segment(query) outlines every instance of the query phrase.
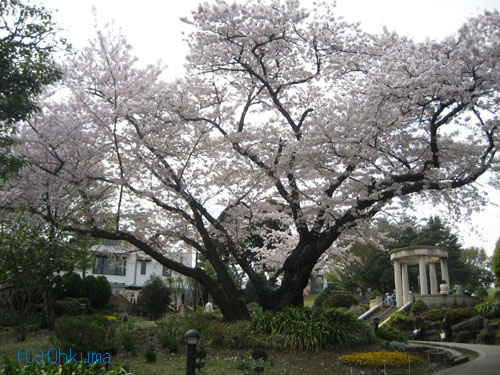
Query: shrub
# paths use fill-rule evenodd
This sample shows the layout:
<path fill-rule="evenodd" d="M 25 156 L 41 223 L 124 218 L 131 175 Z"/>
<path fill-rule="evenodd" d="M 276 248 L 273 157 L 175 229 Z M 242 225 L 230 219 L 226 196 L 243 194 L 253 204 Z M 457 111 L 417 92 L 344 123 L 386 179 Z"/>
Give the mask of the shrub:
<path fill-rule="evenodd" d="M 354 315 L 346 311 L 338 309 L 315 309 L 290 307 L 277 312 L 266 312 L 254 314 L 251 321 L 251 326 L 256 332 L 261 334 L 282 337 L 283 348 L 287 350 L 317 350 L 329 348 L 352 346 L 366 343 L 371 340 L 368 327 L 363 323 L 357 320 Z"/>
<path fill-rule="evenodd" d="M 122 323 L 119 330 L 120 336 L 120 340 L 121 344 L 126 351 L 135 355 L 137 354 L 137 342 L 136 331 L 131 323 Z"/>
<path fill-rule="evenodd" d="M 327 298 L 331 296 L 331 291 L 328 289 L 326 289 L 322 291 L 316 298 L 313 305 L 315 307 L 322 307 L 323 303 Z"/>
<path fill-rule="evenodd" d="M 214 346 L 224 349 L 245 349 L 260 347 L 260 341 L 264 339 L 253 331 L 248 321 L 241 321 L 229 323 L 218 321 L 212 321 L 205 331 L 204 338 L 207 337 L 209 343 Z"/>
<path fill-rule="evenodd" d="M 110 320 L 103 316 L 99 315 L 83 315 L 81 316 L 64 316 L 57 319 L 55 323 L 55 334 L 58 344 L 61 349 L 69 350 L 71 347 L 72 352 L 86 353 L 95 352 L 105 352 L 116 353 L 118 346 L 116 331 L 117 326 L 117 322 Z"/>
<path fill-rule="evenodd" d="M 493 295 L 495 299 L 500 300 L 500 290 L 497 289 L 497 291 L 496 289 Z"/>
<path fill-rule="evenodd" d="M 252 314 L 258 311 L 262 311 L 262 309 L 259 304 L 255 302 L 250 302 L 252 303 L 247 304 L 247 308 L 248 308 L 250 314 Z"/>
<path fill-rule="evenodd" d="M 184 333 L 181 329 L 181 323 L 177 320 L 172 319 L 169 321 L 164 321 L 158 322 L 156 329 L 158 338 L 163 348 L 168 348 L 170 352 L 176 352 L 182 339 Z"/>
<path fill-rule="evenodd" d="M 500 317 L 500 301 L 485 301 L 475 306 L 475 309 L 482 315 L 488 318 L 495 318 Z"/>
<path fill-rule="evenodd" d="M 406 342 L 407 338 L 404 336 L 398 333 L 389 331 L 384 329 L 378 329 L 376 332 L 376 336 L 381 339 L 387 341 L 393 341 Z"/>
<path fill-rule="evenodd" d="M 93 307 L 97 307 L 97 305 L 98 293 L 99 293 L 98 288 L 97 281 L 95 277 L 91 275 L 85 277 L 82 281 L 81 286 L 82 284 L 82 296 L 88 298 L 90 301 Z"/>
<path fill-rule="evenodd" d="M 198 309 L 197 311 L 190 314 L 184 316 L 180 315 L 169 315 L 164 318 L 160 324 L 172 324 L 178 326 L 182 336 L 186 331 L 190 329 L 194 329 L 204 336 L 209 329 L 210 325 L 218 320 L 214 314 L 206 313 L 202 309 Z"/>
<path fill-rule="evenodd" d="M 426 305 L 424 301 L 420 300 L 416 300 L 412 305 L 410 309 L 410 312 L 415 315 L 416 314 L 421 314 L 428 310 L 428 306 Z"/>
<path fill-rule="evenodd" d="M 145 284 L 138 297 L 138 303 L 143 306 L 150 317 L 157 320 L 161 315 L 165 313 L 170 302 L 170 290 L 163 280 L 163 279 L 153 274 Z"/>
<path fill-rule="evenodd" d="M 56 301 L 55 306 L 55 311 L 57 315 L 77 315 L 86 314 L 91 311 L 91 304 L 88 298 L 83 297 L 79 298 L 67 297 L 60 300 Z"/>
<path fill-rule="evenodd" d="M 388 323 L 387 324 L 387 328 L 391 329 L 397 332 L 401 332 L 408 331 L 413 329 L 413 321 L 409 316 L 404 313 L 399 312 L 395 312 L 397 313 L 392 314 Z"/>
<path fill-rule="evenodd" d="M 422 359 L 414 355 L 412 355 L 402 352 L 396 352 L 380 351 L 378 352 L 364 352 L 340 356 L 340 361 L 341 363 L 353 366 L 376 368 L 383 368 L 384 366 L 395 367 L 402 367 L 407 366 L 410 360 L 410 364 L 417 364 L 422 362 Z"/>
<path fill-rule="evenodd" d="M 383 294 L 379 291 L 375 289 L 376 290 L 371 291 L 369 298 L 371 300 L 372 300 L 379 296 L 383 296 Z"/>
<path fill-rule="evenodd" d="M 422 318 L 426 320 L 433 321 L 440 321 L 446 316 L 449 323 L 451 324 L 455 324 L 470 318 L 479 314 L 478 310 L 473 307 L 464 307 L 466 308 L 444 309 L 433 309 L 429 310 L 422 314 Z"/>
<path fill-rule="evenodd" d="M 348 309 L 352 306 L 358 304 L 358 301 L 356 297 L 352 295 L 348 294 L 340 294 L 336 295 L 332 295 L 323 301 L 322 307 L 327 308 L 336 308 L 343 307 Z"/>
<path fill-rule="evenodd" d="M 483 286 L 479 286 L 475 289 L 475 293 L 477 297 L 483 298 L 488 297 L 488 293 L 487 289 Z"/>
<path fill-rule="evenodd" d="M 80 275 L 74 272 L 68 272 L 62 276 L 65 292 L 65 296 L 68 297 L 78 298 L 82 297 L 82 280 Z"/>
<path fill-rule="evenodd" d="M 101 275 L 96 278 L 97 289 L 98 291 L 95 301 L 95 306 L 99 308 L 104 306 L 108 303 L 110 299 L 112 294 L 112 290 L 111 286 L 106 277 Z"/>

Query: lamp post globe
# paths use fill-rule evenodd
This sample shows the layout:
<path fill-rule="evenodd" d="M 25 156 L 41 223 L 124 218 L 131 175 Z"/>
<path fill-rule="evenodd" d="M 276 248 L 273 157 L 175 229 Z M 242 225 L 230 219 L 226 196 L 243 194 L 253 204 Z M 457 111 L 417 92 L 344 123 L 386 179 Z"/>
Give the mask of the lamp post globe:
<path fill-rule="evenodd" d="M 184 339 L 186 344 L 189 345 L 194 345 L 196 346 L 200 340 L 201 336 L 199 332 L 198 331 L 194 329 L 189 329 L 184 335 Z"/>

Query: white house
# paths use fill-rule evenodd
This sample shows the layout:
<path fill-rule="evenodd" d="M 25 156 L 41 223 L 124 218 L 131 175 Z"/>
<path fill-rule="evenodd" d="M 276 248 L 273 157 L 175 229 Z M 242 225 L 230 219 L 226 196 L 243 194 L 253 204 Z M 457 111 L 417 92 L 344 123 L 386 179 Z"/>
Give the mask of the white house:
<path fill-rule="evenodd" d="M 191 296 L 188 278 L 171 270 L 125 241 L 104 240 L 101 244 L 93 246 L 89 249 L 94 253 L 95 257 L 93 267 L 86 273 L 96 276 L 105 276 L 109 282 L 112 288 L 113 294 L 120 294 L 131 302 L 136 302 L 139 290 L 143 287 L 145 283 L 153 274 L 171 282 L 174 294 L 174 302 L 182 300 Z M 183 264 L 192 265 L 194 255 L 190 252 L 184 252 L 179 255 L 179 259 Z"/>

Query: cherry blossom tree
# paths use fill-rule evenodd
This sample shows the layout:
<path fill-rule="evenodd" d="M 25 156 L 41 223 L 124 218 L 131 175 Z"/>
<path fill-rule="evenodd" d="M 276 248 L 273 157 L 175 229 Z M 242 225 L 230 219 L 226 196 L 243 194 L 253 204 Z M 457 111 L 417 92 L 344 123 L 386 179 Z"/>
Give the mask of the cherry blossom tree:
<path fill-rule="evenodd" d="M 171 269 L 195 279 L 209 292 L 227 319 L 247 318 L 248 312 L 228 269 L 228 261 L 238 266 L 256 288 L 261 306 L 269 310 L 302 303 L 302 293 L 313 270 L 325 261 L 335 261 L 347 239 L 360 236 L 373 217 L 395 205 L 416 203 L 414 197 L 473 210 L 483 202 L 474 183 L 497 159 L 500 70 L 500 14 L 491 12 L 470 20 L 456 35 L 443 40 L 418 43 L 387 31 L 377 36 L 362 32 L 357 26 L 332 17 L 336 10 L 324 4 L 305 11 L 296 1 L 260 1 L 245 5 L 218 3 L 200 6 L 186 21 L 195 29 L 188 37 L 191 52 L 187 58 L 188 75 L 179 81 L 166 83 L 161 66 L 140 67 L 122 36 L 99 36 L 88 48 L 63 65 L 64 81 L 42 100 L 41 109 L 20 131 L 23 143 L 18 149 L 31 163 L 1 196 L 3 207 L 24 204 L 49 221 L 71 230 L 102 238 L 126 240 Z M 204 256 L 214 272 L 181 263 L 178 250 L 188 247 Z"/>

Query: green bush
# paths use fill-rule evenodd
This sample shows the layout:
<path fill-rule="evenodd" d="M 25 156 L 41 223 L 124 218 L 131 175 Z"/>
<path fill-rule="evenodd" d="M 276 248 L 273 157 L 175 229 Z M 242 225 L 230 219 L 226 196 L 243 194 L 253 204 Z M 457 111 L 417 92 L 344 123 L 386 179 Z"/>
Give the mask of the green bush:
<path fill-rule="evenodd" d="M 67 297 L 60 300 L 56 301 L 55 306 L 55 311 L 57 315 L 75 315 L 88 314 L 91 310 L 91 303 L 88 298 L 83 297 L 79 298 Z"/>
<path fill-rule="evenodd" d="M 422 314 L 422 318 L 426 320 L 433 321 L 441 321 L 446 316 L 448 321 L 451 324 L 456 324 L 462 321 L 470 318 L 479 314 L 479 312 L 473 307 L 464 307 L 466 308 L 444 309 L 433 309 L 429 310 Z"/>
<path fill-rule="evenodd" d="M 406 342 L 407 338 L 404 336 L 398 333 L 389 331 L 384 329 L 378 329 L 376 332 L 376 336 L 381 339 L 387 341 L 393 341 Z"/>
<path fill-rule="evenodd" d="M 413 319 L 406 314 L 401 312 L 397 312 L 393 314 L 392 314 L 388 323 L 387 324 L 387 328 L 388 328 L 397 332 L 402 332 L 411 331 L 413 328 Z"/>
<path fill-rule="evenodd" d="M 5 364 L 0 366 L 0 375 L 101 375 L 125 375 L 129 373 L 122 367 L 117 367 L 107 371 L 100 363 L 89 364 L 73 361 L 62 362 L 60 365 L 55 365 L 48 362 L 35 362 L 31 364 L 20 365 L 14 358 L 4 357 Z"/>
<path fill-rule="evenodd" d="M 78 298 L 82 297 L 82 279 L 80 275 L 74 272 L 68 272 L 63 275 L 62 278 L 65 292 L 65 296 L 68 297 Z"/>
<path fill-rule="evenodd" d="M 500 301 L 485 301 L 475 306 L 475 308 L 479 313 L 487 318 L 491 318 L 489 319 L 500 317 Z"/>
<path fill-rule="evenodd" d="M 101 275 L 96 278 L 97 286 L 98 293 L 95 300 L 95 306 L 99 308 L 101 308 L 105 306 L 109 301 L 112 295 L 112 290 L 111 286 L 106 277 Z"/>
<path fill-rule="evenodd" d="M 478 286 L 474 291 L 477 297 L 482 298 L 488 297 L 488 293 L 487 289 L 483 286 Z"/>
<path fill-rule="evenodd" d="M 313 306 L 319 308 L 323 306 L 323 303 L 326 299 L 332 295 L 330 290 L 329 289 L 325 289 L 318 295 L 314 301 L 314 302 Z"/>
<path fill-rule="evenodd" d="M 137 355 L 137 331 L 132 324 L 127 322 L 128 323 L 121 323 L 119 326 L 119 330 L 120 340 L 121 344 L 125 350 L 133 355 Z"/>
<path fill-rule="evenodd" d="M 168 321 L 162 321 L 157 323 L 156 332 L 157 330 L 157 336 L 163 348 L 168 348 L 170 352 L 176 352 L 182 340 L 184 332 L 181 328 L 181 323 L 177 320 L 172 319 Z"/>
<path fill-rule="evenodd" d="M 416 300 L 412 305 L 410 309 L 410 312 L 415 315 L 416 314 L 421 314 L 428 310 L 428 306 L 426 305 L 424 301 L 420 300 Z"/>
<path fill-rule="evenodd" d="M 317 309 L 289 307 L 278 312 L 266 312 L 254 314 L 251 320 L 251 326 L 258 334 L 269 335 L 282 338 L 281 344 L 285 350 L 318 350 L 328 348 L 345 347 L 368 343 L 371 339 L 368 327 L 356 319 L 353 314 L 341 309 Z"/>
<path fill-rule="evenodd" d="M 262 311 L 262 309 L 259 304 L 255 302 L 250 302 L 252 303 L 248 303 L 247 306 L 248 309 L 250 314 L 252 314 L 258 311 Z"/>
<path fill-rule="evenodd" d="M 97 284 L 97 280 L 94 276 L 90 275 L 85 277 L 82 281 L 82 296 L 88 298 L 90 301 L 93 307 L 97 307 L 97 302 L 98 298 L 99 288 Z"/>
<path fill-rule="evenodd" d="M 56 320 L 54 330 L 58 346 L 62 349 L 69 351 L 71 347 L 72 352 L 84 353 L 97 352 L 103 353 L 104 352 L 116 353 L 118 349 L 118 339 L 116 333 L 116 329 L 118 323 L 100 315 L 84 315 L 82 316 L 65 316 L 61 317 Z"/>
<path fill-rule="evenodd" d="M 383 296 L 383 294 L 379 291 L 375 289 L 376 290 L 371 291 L 370 294 L 369 299 L 372 300 L 379 296 Z"/>
<path fill-rule="evenodd" d="M 358 301 L 356 297 L 352 295 L 348 294 L 340 294 L 336 295 L 332 295 L 323 301 L 322 307 L 325 308 L 338 308 L 343 307 L 348 309 L 352 306 L 358 304 Z"/>
<path fill-rule="evenodd" d="M 145 284 L 138 297 L 138 303 L 144 307 L 147 313 L 151 318 L 156 319 L 160 318 L 160 316 L 165 313 L 170 302 L 170 290 L 161 277 L 154 275 L 153 274 Z"/>

